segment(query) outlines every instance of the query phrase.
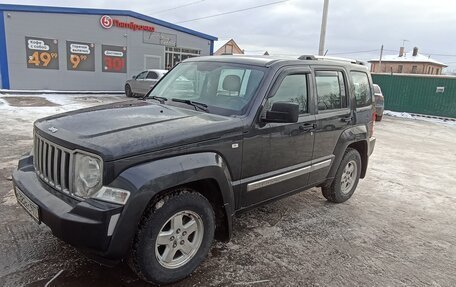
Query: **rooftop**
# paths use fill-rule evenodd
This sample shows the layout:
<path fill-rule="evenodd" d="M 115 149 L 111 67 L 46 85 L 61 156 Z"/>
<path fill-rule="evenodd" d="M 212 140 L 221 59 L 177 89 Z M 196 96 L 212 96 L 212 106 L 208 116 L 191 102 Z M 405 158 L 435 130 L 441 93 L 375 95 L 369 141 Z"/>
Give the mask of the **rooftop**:
<path fill-rule="evenodd" d="M 161 20 L 142 14 L 128 10 L 95 9 L 93 8 L 75 8 L 65 7 L 43 6 L 26 5 L 4 4 L 0 4 L 0 11 L 32 12 L 43 13 L 77 14 L 100 15 L 127 16 L 142 20 L 158 25 L 185 33 L 202 38 L 212 41 L 216 41 L 218 37 L 216 37 L 199 32 L 174 24 Z"/>
<path fill-rule="evenodd" d="M 384 55 L 382 58 L 382 62 L 406 62 L 431 63 L 442 66 L 447 67 L 447 65 L 433 59 L 428 56 L 419 53 L 418 52 L 416 56 L 413 56 L 413 51 L 411 51 L 406 53 L 405 52 L 403 56 L 395 55 Z M 378 58 L 374 59 L 369 60 L 369 62 L 379 62 Z"/>

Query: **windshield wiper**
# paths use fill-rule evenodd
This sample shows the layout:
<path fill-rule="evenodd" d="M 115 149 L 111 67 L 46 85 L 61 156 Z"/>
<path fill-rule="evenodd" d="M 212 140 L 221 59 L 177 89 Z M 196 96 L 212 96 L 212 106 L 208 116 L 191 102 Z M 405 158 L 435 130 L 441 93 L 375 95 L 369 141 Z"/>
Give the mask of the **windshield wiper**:
<path fill-rule="evenodd" d="M 153 99 L 158 101 L 162 104 L 164 104 L 168 99 L 164 97 L 160 96 L 152 96 L 147 98 Z M 145 97 L 144 99 L 146 99 Z"/>
<path fill-rule="evenodd" d="M 151 96 L 149 97 L 150 93 L 151 95 L 152 89 L 148 91 L 141 99 L 141 100 L 145 100 L 147 98 L 153 99 L 158 101 L 162 104 L 164 104 L 168 99 L 166 97 L 158 96 Z"/>
<path fill-rule="evenodd" d="M 186 99 L 184 99 L 172 98 L 171 100 L 175 102 L 185 103 L 186 104 L 191 105 L 196 109 L 194 110 L 198 110 L 198 108 L 203 111 L 208 112 L 208 105 L 207 105 L 203 103 L 190 100 Z"/>

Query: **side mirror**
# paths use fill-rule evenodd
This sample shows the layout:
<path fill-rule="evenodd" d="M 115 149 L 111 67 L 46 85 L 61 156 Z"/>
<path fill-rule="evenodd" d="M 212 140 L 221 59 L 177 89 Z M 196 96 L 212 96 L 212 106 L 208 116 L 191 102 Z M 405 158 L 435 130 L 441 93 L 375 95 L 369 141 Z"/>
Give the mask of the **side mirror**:
<path fill-rule="evenodd" d="M 132 79 L 136 79 L 137 75 L 134 75 L 133 74 Z"/>
<path fill-rule="evenodd" d="M 266 112 L 266 117 L 262 120 L 265 122 L 288 123 L 294 123 L 298 122 L 299 114 L 299 106 L 298 104 L 283 102 L 277 102 L 273 104 L 271 110 Z"/>

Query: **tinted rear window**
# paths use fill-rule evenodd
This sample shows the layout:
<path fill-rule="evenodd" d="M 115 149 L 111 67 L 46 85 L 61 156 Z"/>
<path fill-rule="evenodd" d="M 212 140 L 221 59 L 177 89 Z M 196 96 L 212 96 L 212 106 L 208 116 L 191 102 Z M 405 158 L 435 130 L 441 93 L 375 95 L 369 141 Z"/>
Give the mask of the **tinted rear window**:
<path fill-rule="evenodd" d="M 363 107 L 368 106 L 372 104 L 372 95 L 368 76 L 365 72 L 352 71 L 351 74 L 352 79 L 354 86 L 354 91 L 356 103 L 357 108 L 358 107 Z"/>

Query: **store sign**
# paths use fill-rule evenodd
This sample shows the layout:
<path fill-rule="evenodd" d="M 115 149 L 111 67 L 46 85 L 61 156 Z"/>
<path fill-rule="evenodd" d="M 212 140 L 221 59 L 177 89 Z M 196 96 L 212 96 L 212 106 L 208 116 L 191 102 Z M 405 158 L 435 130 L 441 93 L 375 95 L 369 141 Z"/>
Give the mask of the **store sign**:
<path fill-rule="evenodd" d="M 138 24 L 132 21 L 128 22 L 124 22 L 117 19 L 114 19 L 107 15 L 103 15 L 100 19 L 100 24 L 103 28 L 108 29 L 109 29 L 114 26 L 114 27 L 121 28 L 130 29 L 134 31 L 145 31 L 154 32 L 156 27 L 144 25 Z"/>
<path fill-rule="evenodd" d="M 126 73 L 127 61 L 127 48 L 122 46 L 102 45 L 102 62 L 103 72 Z"/>
<path fill-rule="evenodd" d="M 177 43 L 177 35 L 175 34 L 156 32 L 150 32 L 144 31 L 143 34 L 143 42 L 145 43 L 152 44 L 161 45 L 169 47 L 176 47 Z"/>
<path fill-rule="evenodd" d="M 26 47 L 26 56 L 27 68 L 46 69 L 59 69 L 58 50 L 58 40 L 54 39 L 50 39 L 31 37 L 25 37 Z"/>
<path fill-rule="evenodd" d="M 71 41 L 66 41 L 67 55 L 67 69 L 77 71 L 95 71 L 95 45 L 92 43 L 75 42 Z"/>

